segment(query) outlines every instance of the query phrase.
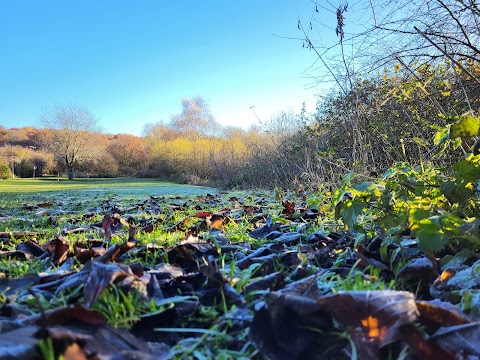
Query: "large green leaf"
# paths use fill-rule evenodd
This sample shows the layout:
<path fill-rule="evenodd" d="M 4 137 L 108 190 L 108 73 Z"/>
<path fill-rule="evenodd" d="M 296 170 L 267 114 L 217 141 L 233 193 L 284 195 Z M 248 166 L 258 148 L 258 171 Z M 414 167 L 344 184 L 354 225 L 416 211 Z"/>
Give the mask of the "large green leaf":
<path fill-rule="evenodd" d="M 376 197 L 379 197 L 384 189 L 384 186 L 379 184 L 375 184 L 371 182 L 360 182 L 362 183 L 355 184 L 351 187 L 356 191 L 358 195 L 368 195 L 372 195 Z"/>
<path fill-rule="evenodd" d="M 463 116 L 461 120 L 456 123 L 452 124 L 450 130 L 451 138 L 456 138 L 460 137 L 465 138 L 469 138 L 477 135 L 480 129 L 480 119 L 473 116 Z"/>
<path fill-rule="evenodd" d="M 480 155 L 475 155 L 471 154 L 464 160 L 459 161 L 453 165 L 453 167 L 457 179 L 461 178 L 468 181 L 475 182 L 480 178 Z"/>
<path fill-rule="evenodd" d="M 441 190 L 445 196 L 451 203 L 455 203 L 462 204 L 466 203 L 475 190 L 467 186 L 472 183 L 463 181 L 457 182 L 451 181 L 447 181 L 442 185 Z"/>
<path fill-rule="evenodd" d="M 416 234 L 419 240 L 419 246 L 421 250 L 425 251 L 429 251 L 436 252 L 441 251 L 444 247 L 446 243 L 447 237 L 448 237 L 437 223 L 431 219 L 424 219 L 419 222 L 418 227 Z"/>
<path fill-rule="evenodd" d="M 353 230 L 357 221 L 357 217 L 361 214 L 363 209 L 365 208 L 366 204 L 362 201 L 356 199 L 354 200 L 349 200 L 345 201 L 342 205 L 342 209 L 341 213 L 343 221 L 347 226 L 349 230 Z"/>

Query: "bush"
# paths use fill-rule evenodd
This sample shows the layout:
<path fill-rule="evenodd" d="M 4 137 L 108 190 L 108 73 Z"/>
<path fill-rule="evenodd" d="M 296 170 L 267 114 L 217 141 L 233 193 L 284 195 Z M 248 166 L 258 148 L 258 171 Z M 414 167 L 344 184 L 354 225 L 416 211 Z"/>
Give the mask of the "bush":
<path fill-rule="evenodd" d="M 7 179 L 12 177 L 12 174 L 10 169 L 8 165 L 9 164 L 3 163 L 5 162 L 0 162 L 0 179 Z"/>

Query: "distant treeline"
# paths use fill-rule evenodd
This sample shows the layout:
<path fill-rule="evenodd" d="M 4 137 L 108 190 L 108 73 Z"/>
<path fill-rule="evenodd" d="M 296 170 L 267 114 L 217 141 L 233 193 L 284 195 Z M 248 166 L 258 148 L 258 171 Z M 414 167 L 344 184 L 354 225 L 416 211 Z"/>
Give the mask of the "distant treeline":
<path fill-rule="evenodd" d="M 385 70 L 381 76 L 358 81 L 348 94 L 334 93 L 322 99 L 315 114 L 284 112 L 272 117 L 270 121 L 249 130 L 222 127 L 211 118 L 202 118 L 197 114 L 210 114 L 208 107 L 200 97 L 184 101 L 184 111 L 167 123 L 159 123 L 146 126 L 142 137 L 123 134 L 112 135 L 99 132 L 75 131 L 85 143 L 76 154 L 74 166 L 76 176 L 106 177 L 129 176 L 153 177 L 180 182 L 215 185 L 223 187 L 316 187 L 339 180 L 347 173 L 353 171 L 366 176 L 376 176 L 396 162 L 418 163 L 430 161 L 441 162 L 470 151 L 473 144 L 467 144 L 470 148 L 451 148 L 443 159 L 436 158 L 434 134 L 461 114 L 468 113 L 477 117 L 480 105 L 480 88 L 477 81 L 480 74 L 478 63 L 466 62 L 462 64 L 469 72 L 444 64 L 430 66 L 425 64 L 417 66 L 413 72 L 399 66 Z M 50 174 L 65 173 L 65 154 L 55 146 L 63 130 L 28 127 L 11 129 L 0 127 L 0 171 L 3 177 L 11 176 L 12 169 L 18 177 L 42 176 Z"/>

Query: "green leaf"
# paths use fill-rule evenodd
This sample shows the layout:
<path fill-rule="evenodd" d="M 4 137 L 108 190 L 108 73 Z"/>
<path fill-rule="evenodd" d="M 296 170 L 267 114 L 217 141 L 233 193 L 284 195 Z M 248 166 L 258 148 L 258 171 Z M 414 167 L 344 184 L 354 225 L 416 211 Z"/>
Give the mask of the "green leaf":
<path fill-rule="evenodd" d="M 458 149 L 461 146 L 462 142 L 461 138 L 456 138 L 452 140 L 452 146 L 454 150 Z"/>
<path fill-rule="evenodd" d="M 472 195 L 474 190 L 467 188 L 468 183 L 463 182 L 459 182 L 447 181 L 442 186 L 441 190 L 445 197 L 452 203 L 462 204 L 467 202 Z"/>
<path fill-rule="evenodd" d="M 388 179 L 388 178 L 392 177 L 397 174 L 398 170 L 394 168 L 390 168 L 386 170 L 384 174 L 383 174 L 381 179 L 384 180 Z"/>
<path fill-rule="evenodd" d="M 440 130 L 435 134 L 434 139 L 434 145 L 441 145 L 445 143 L 446 143 L 446 141 L 450 139 L 450 132 L 448 127 L 447 127 Z"/>
<path fill-rule="evenodd" d="M 391 228 L 395 228 L 398 224 L 405 223 L 407 219 L 407 214 L 405 213 L 400 213 L 398 214 L 389 214 L 382 217 L 378 218 L 376 222 L 379 227 L 384 231 L 388 232 Z"/>
<path fill-rule="evenodd" d="M 384 190 L 384 186 L 372 183 L 373 182 L 364 182 L 356 184 L 351 187 L 358 192 L 358 195 L 375 195 L 373 196 L 378 197 L 382 194 L 382 190 Z"/>
<path fill-rule="evenodd" d="M 456 174 L 455 173 L 457 179 L 462 179 L 466 181 L 472 182 L 476 182 L 480 177 L 480 155 L 474 155 L 472 154 L 464 160 L 459 161 L 453 165 L 453 168 Z"/>
<path fill-rule="evenodd" d="M 408 218 L 410 226 L 415 230 L 417 229 L 415 225 L 419 224 L 423 220 L 428 219 L 431 215 L 431 201 L 428 199 L 420 199 L 411 204 L 409 212 L 409 216 Z"/>
<path fill-rule="evenodd" d="M 335 207 L 339 206 L 339 205 L 342 201 L 344 198 L 344 196 L 348 193 L 346 190 L 342 189 L 337 189 L 334 194 L 333 197 L 333 203 Z"/>
<path fill-rule="evenodd" d="M 475 237 L 479 239 L 479 246 L 480 244 L 480 218 L 477 218 L 473 217 L 468 219 L 460 226 L 460 231 L 461 231 Z"/>
<path fill-rule="evenodd" d="M 415 137 L 411 140 L 414 142 L 418 145 L 423 147 L 427 147 L 429 146 L 429 142 L 426 140 L 422 138 Z"/>
<path fill-rule="evenodd" d="M 470 313 L 474 315 L 479 316 L 480 314 L 480 290 L 474 289 L 470 289 L 472 290 L 463 290 L 461 293 L 462 299 L 460 305 L 461 309 L 466 313 Z"/>
<path fill-rule="evenodd" d="M 458 122 L 451 125 L 450 132 L 452 138 L 459 138 L 457 137 L 465 138 L 469 138 L 477 135 L 480 129 L 480 119 L 473 116 L 465 116 Z"/>
<path fill-rule="evenodd" d="M 431 219 L 424 219 L 420 221 L 416 234 L 419 240 L 419 246 L 422 251 L 427 251 L 438 252 L 442 250 L 446 243 L 447 237 L 444 233 L 440 226 Z"/>
<path fill-rule="evenodd" d="M 343 221 L 347 226 L 349 230 L 353 229 L 357 221 L 357 217 L 361 214 L 366 205 L 364 202 L 357 199 L 353 200 L 349 200 L 345 201 L 342 205 L 342 209 L 341 213 Z"/>

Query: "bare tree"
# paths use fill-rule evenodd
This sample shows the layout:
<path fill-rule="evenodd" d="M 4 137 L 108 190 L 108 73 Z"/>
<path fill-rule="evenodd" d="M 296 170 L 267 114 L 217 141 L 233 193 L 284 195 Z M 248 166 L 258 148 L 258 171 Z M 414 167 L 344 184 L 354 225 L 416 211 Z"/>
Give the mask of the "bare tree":
<path fill-rule="evenodd" d="M 76 105 L 70 104 L 63 106 L 54 106 L 43 111 L 39 117 L 41 125 L 52 131 L 46 131 L 42 142 L 45 147 L 54 154 L 58 161 L 64 164 L 67 170 L 68 180 L 73 180 L 75 167 L 88 151 L 89 139 L 88 132 L 94 131 L 98 131 L 98 119 L 89 109 Z"/>
<path fill-rule="evenodd" d="M 170 126 L 178 131 L 186 133 L 194 137 L 199 136 L 197 135 L 208 136 L 215 135 L 215 132 L 221 127 L 216 121 L 211 111 L 209 106 L 202 97 L 195 97 L 191 99 L 186 98 L 182 100 L 182 113 L 176 115 L 171 118 Z"/>
<path fill-rule="evenodd" d="M 465 70 L 464 63 L 478 64 L 480 60 L 480 8 L 477 0 L 369 0 L 357 1 L 349 4 L 344 0 L 340 1 L 338 7 L 329 2 L 323 2 L 316 0 L 304 0 L 306 16 L 298 18 L 297 28 L 302 32 L 301 39 L 304 47 L 314 51 L 318 57 L 319 66 L 314 63 L 310 69 L 313 81 L 312 85 L 324 82 L 335 82 L 342 93 L 347 94 L 357 80 L 367 75 L 376 75 L 384 69 L 398 63 L 412 67 L 446 60 Z M 338 36 L 331 41 L 333 32 Z M 334 21 L 337 27 L 331 26 Z"/>

